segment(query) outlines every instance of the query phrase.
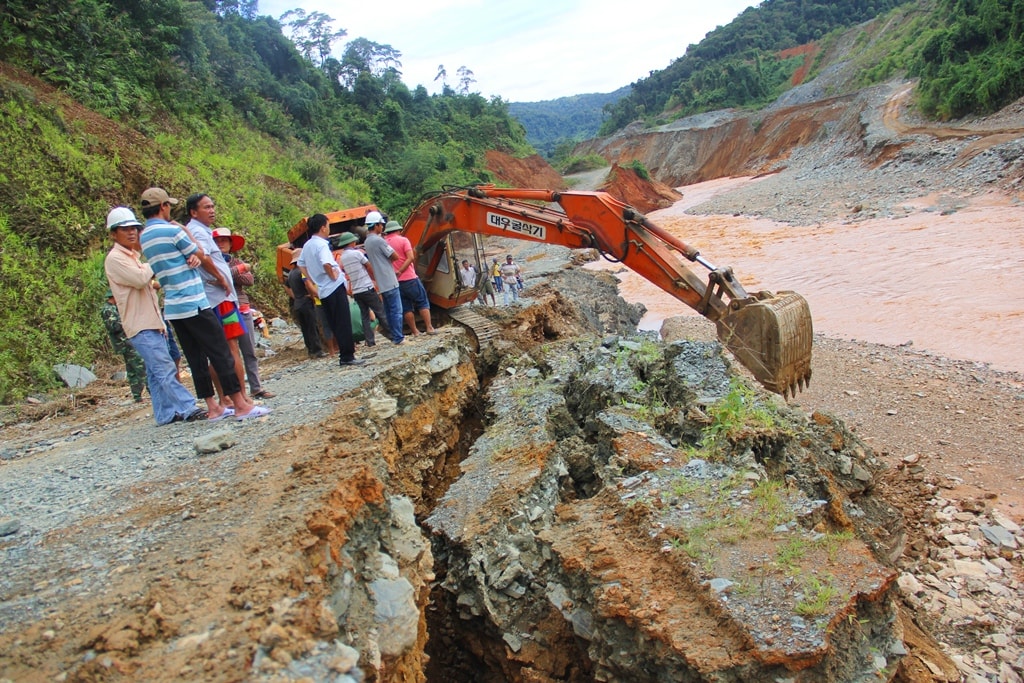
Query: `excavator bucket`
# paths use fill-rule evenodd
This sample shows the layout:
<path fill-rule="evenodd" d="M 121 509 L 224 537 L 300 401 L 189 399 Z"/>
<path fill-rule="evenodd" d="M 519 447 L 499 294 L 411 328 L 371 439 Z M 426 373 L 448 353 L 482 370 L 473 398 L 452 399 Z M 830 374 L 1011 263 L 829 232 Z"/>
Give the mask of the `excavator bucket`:
<path fill-rule="evenodd" d="M 809 384 L 811 373 L 810 363 L 813 338 L 812 320 L 806 299 L 794 292 L 784 291 L 773 294 L 762 292 L 743 302 L 717 323 L 719 339 L 767 390 L 786 396 L 795 396 L 798 390 Z"/>

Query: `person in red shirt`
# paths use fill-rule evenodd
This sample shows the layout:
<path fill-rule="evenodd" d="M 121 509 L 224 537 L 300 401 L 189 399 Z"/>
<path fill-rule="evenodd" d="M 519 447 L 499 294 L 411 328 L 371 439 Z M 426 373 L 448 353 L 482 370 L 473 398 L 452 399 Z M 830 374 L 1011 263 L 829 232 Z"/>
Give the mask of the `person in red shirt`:
<path fill-rule="evenodd" d="M 392 262 L 399 284 L 404 318 L 411 331 L 411 337 L 421 334 L 416 326 L 415 311 L 419 312 L 427 334 L 434 335 L 438 333 L 432 324 L 427 293 L 415 270 L 416 253 L 409 240 L 400 234 L 402 227 L 397 221 L 389 221 L 384 230 L 385 239 L 399 257 Z"/>

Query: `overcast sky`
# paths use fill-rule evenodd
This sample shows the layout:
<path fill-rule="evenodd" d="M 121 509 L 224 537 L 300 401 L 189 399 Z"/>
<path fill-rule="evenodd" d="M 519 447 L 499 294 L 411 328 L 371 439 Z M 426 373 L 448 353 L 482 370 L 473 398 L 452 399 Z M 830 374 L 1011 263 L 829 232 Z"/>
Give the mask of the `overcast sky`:
<path fill-rule="evenodd" d="M 634 3 L 617 0 L 407 0 L 396 2 L 333 0 L 259 0 L 259 13 L 277 18 L 294 7 L 321 12 L 335 19 L 334 28 L 347 30 L 345 41 L 361 37 L 397 49 L 402 55 L 402 79 L 411 89 L 421 84 L 434 94 L 441 84 L 434 81 L 439 65 L 446 67 L 448 84 L 456 87 L 458 67 L 470 68 L 476 81 L 470 88 L 488 98 L 497 95 L 509 102 L 532 102 L 579 94 L 611 92 L 668 66 L 672 60 L 683 55 L 688 45 L 697 43 L 710 31 L 731 21 L 746 8 L 760 3 L 747 0 L 642 0 Z M 336 51 L 339 56 L 345 47 L 342 42 Z"/>

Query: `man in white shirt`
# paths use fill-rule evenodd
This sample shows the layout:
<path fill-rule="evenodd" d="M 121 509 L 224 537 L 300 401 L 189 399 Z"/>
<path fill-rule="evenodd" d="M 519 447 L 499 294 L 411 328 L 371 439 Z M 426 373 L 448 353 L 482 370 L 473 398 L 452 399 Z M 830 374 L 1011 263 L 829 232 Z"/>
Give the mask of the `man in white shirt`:
<path fill-rule="evenodd" d="M 297 263 L 303 274 L 315 283 L 322 306 L 339 347 L 339 364 L 344 367 L 365 364 L 365 360 L 356 358 L 348 299 L 346 278 L 341 268 L 335 260 L 327 240 L 330 233 L 330 226 L 327 217 L 323 214 L 315 214 L 307 220 L 308 239 L 304 245 Z"/>
<path fill-rule="evenodd" d="M 475 268 L 470 264 L 468 260 L 464 259 L 460 271 L 460 277 L 463 287 L 470 288 L 476 287 L 477 274 Z"/>

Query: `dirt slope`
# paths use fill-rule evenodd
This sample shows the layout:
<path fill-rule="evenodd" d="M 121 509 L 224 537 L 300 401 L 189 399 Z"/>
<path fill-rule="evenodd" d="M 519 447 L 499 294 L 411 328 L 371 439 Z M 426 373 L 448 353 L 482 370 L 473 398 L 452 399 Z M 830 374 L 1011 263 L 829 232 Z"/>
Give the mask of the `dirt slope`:
<path fill-rule="evenodd" d="M 566 182 L 539 154 L 524 158 L 517 158 L 505 153 L 495 150 L 489 150 L 486 154 L 486 167 L 496 178 L 499 184 L 508 187 L 556 189 L 566 189 Z"/>

